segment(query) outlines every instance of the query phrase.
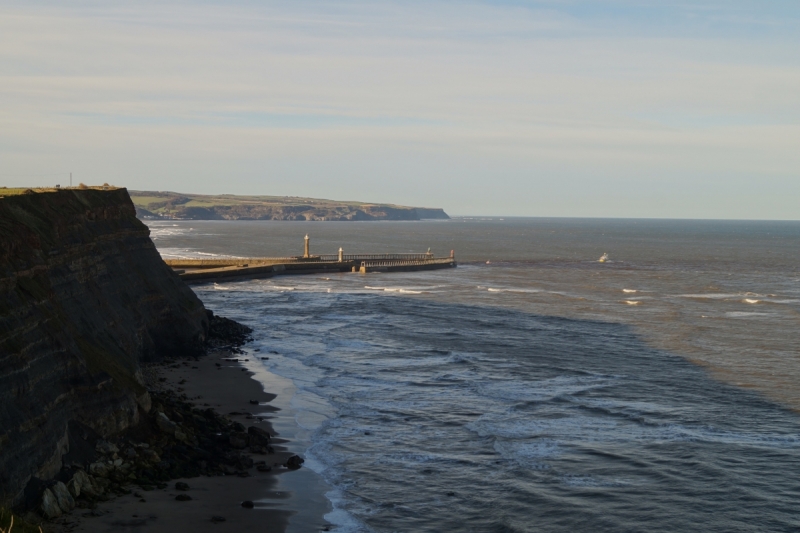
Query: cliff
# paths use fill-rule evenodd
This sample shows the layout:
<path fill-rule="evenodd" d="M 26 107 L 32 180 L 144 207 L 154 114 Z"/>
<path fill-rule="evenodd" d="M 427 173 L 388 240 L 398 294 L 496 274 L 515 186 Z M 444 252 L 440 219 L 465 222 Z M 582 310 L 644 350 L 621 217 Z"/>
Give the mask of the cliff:
<path fill-rule="evenodd" d="M 215 196 L 182 194 L 170 192 L 131 191 L 131 195 L 139 217 L 203 220 L 281 220 L 352 221 L 446 219 L 451 218 L 440 208 L 424 208 L 355 202 L 344 202 L 306 198 L 288 197 L 219 195 Z"/>
<path fill-rule="evenodd" d="M 73 189 L 0 197 L 0 501 L 20 502 L 23 489 L 32 477 L 47 479 L 60 471 L 62 455 L 71 448 L 69 426 L 86 426 L 103 436 L 114 434 L 136 423 L 141 413 L 149 410 L 150 398 L 143 385 L 139 365 L 143 360 L 157 360 L 171 354 L 201 354 L 208 324 L 203 304 L 163 262 L 149 237 L 149 229 L 135 217 L 135 209 L 126 190 L 77 190 Z"/>

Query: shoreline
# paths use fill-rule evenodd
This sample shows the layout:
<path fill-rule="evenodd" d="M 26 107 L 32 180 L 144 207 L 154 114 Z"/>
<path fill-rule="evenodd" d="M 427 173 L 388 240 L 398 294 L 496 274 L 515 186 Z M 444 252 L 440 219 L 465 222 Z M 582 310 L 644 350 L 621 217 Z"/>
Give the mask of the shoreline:
<path fill-rule="evenodd" d="M 328 531 L 334 526 L 322 517 L 332 508 L 324 495 L 324 483 L 318 475 L 306 468 L 290 469 L 283 466 L 289 457 L 295 455 L 292 442 L 276 432 L 274 425 L 285 427 L 294 420 L 272 403 L 278 395 L 265 391 L 263 382 L 254 377 L 262 372 L 273 376 L 251 356 L 238 355 L 228 350 L 210 350 L 208 354 L 198 359 L 173 360 L 149 367 L 152 392 L 171 390 L 184 395 L 199 409 L 211 409 L 232 421 L 266 430 L 273 436 L 271 442 L 274 453 L 263 454 L 243 453 L 254 461 L 265 461 L 272 471 L 264 473 L 253 467 L 247 469 L 247 477 L 229 475 L 171 479 L 165 488 L 145 491 L 133 485 L 129 486 L 130 494 L 122 495 L 106 502 L 99 502 L 93 511 L 87 512 L 78 509 L 50 523 L 54 531 L 77 531 L 91 533 L 122 531 L 155 533 L 181 531 L 262 531 L 266 533 L 290 533 L 294 531 Z M 188 484 L 189 490 L 180 492 L 174 488 L 181 482 Z M 253 501 L 253 508 L 243 508 L 242 501 Z M 178 495 L 188 495 L 192 500 L 176 501 Z M 286 398 L 281 404 L 288 405 L 290 398 Z"/>

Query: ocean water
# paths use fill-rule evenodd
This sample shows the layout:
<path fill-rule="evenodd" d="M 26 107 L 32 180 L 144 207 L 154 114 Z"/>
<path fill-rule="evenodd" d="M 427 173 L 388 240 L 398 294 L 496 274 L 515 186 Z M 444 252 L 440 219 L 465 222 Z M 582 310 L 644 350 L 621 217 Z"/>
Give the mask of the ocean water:
<path fill-rule="evenodd" d="M 458 269 L 412 273 L 308 275 L 195 286 L 207 307 L 255 327 L 255 340 L 248 348 L 270 356 L 266 369 L 293 382 L 291 410 L 304 435 L 308 466 L 326 480 L 337 531 L 792 531 L 800 529 L 800 348 L 797 337 L 800 302 L 800 223 L 535 219 L 492 219 L 399 223 L 151 222 L 152 237 L 164 257 L 291 255 L 302 252 L 302 237 L 308 232 L 315 252 L 426 251 L 446 256 L 452 248 L 460 262 Z M 606 252 L 610 261 L 596 262 Z"/>

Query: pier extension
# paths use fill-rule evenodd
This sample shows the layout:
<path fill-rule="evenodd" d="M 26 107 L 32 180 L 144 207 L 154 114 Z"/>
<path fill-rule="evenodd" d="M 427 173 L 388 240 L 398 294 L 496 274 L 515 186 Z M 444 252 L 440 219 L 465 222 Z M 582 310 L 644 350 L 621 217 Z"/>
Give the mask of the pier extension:
<path fill-rule="evenodd" d="M 303 256 L 217 259 L 173 259 L 164 261 L 177 272 L 182 279 L 188 283 L 199 283 L 209 281 L 218 281 L 235 278 L 265 278 L 279 275 L 347 272 L 365 274 L 373 272 L 401 272 L 453 268 L 457 266 L 453 250 L 449 257 L 437 258 L 429 251 L 424 253 L 374 254 L 344 254 L 340 247 L 338 254 L 314 255 L 310 253 L 308 236 L 305 236 Z"/>

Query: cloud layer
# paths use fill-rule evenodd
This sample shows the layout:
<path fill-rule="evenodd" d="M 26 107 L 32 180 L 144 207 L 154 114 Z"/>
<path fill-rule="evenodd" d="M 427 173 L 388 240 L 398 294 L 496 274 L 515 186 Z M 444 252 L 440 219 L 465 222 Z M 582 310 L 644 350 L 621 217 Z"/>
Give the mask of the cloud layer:
<path fill-rule="evenodd" d="M 83 4 L 68 9 L 46 3 L 0 6 L 0 183 L 49 183 L 72 170 L 80 181 L 117 183 L 140 189 L 301 195 L 441 206 L 454 213 L 547 216 L 628 216 L 797 219 L 796 200 L 800 191 L 800 52 L 798 15 L 789 3 L 766 12 L 754 3 L 703 4 L 667 9 L 643 2 L 454 3 L 456 2 L 326 2 L 222 3 Z"/>

